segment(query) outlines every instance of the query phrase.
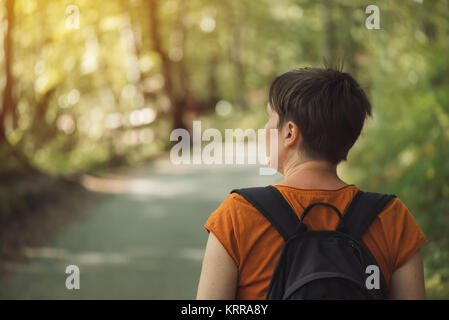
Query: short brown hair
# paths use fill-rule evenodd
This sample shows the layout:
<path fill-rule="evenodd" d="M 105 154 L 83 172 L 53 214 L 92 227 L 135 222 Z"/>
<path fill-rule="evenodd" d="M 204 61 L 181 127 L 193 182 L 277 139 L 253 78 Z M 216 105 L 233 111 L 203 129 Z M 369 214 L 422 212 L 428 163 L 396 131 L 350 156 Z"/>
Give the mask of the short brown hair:
<path fill-rule="evenodd" d="M 314 158 L 327 160 L 334 164 L 347 160 L 347 154 L 361 133 L 365 118 L 371 115 L 371 105 L 364 91 L 350 74 L 329 68 L 302 68 L 290 71 L 276 77 L 270 86 L 269 99 L 271 106 L 279 116 L 278 129 L 287 121 L 293 121 L 298 126 L 303 138 L 302 151 L 307 155 Z"/>

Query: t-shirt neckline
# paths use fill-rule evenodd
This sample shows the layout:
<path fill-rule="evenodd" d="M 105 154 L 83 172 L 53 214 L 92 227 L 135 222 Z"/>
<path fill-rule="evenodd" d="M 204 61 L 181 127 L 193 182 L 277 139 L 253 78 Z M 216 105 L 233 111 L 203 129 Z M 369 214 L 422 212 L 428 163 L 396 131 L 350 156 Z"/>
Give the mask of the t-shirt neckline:
<path fill-rule="evenodd" d="M 337 192 L 352 188 L 352 187 L 356 187 L 355 184 L 350 184 L 340 188 L 336 189 L 306 189 L 300 188 L 284 185 L 275 184 L 271 186 L 278 187 L 280 187 L 287 188 L 304 192 L 323 192 L 321 193 L 331 192 L 329 193 Z"/>

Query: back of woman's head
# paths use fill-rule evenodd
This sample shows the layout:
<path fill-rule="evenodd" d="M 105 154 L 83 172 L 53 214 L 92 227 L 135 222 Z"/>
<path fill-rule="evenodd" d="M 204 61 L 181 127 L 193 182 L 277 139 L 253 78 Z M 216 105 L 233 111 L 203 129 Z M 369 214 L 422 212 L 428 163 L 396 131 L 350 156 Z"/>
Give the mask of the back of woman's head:
<path fill-rule="evenodd" d="M 346 160 L 349 151 L 361 133 L 366 116 L 371 116 L 371 105 L 365 93 L 350 74 L 328 68 L 303 68 L 290 71 L 275 78 L 270 87 L 269 94 L 269 101 L 271 106 L 277 113 L 279 117 L 278 129 L 288 121 L 293 121 L 298 127 L 303 139 L 301 146 L 302 152 L 310 158 L 323 159 L 335 164 Z"/>

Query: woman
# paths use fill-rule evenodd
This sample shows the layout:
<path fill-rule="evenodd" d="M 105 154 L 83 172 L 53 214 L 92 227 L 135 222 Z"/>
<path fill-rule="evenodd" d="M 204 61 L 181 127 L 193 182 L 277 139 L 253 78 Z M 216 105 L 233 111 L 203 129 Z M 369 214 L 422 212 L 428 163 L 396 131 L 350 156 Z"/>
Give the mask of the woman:
<path fill-rule="evenodd" d="M 265 126 L 267 133 L 267 157 L 271 156 L 269 152 L 271 143 L 277 144 L 277 169 L 285 178 L 274 186 L 279 190 L 298 216 L 310 203 L 319 201 L 331 203 L 343 213 L 359 189 L 353 184 L 347 184 L 338 177 L 336 168 L 339 163 L 346 160 L 348 152 L 360 135 L 366 117 L 371 115 L 371 105 L 362 89 L 349 74 L 331 69 L 303 68 L 280 75 L 271 84 L 267 107 L 268 121 Z M 209 233 L 196 299 L 265 299 L 270 280 L 285 241 L 265 218 L 240 195 L 233 193 L 211 214 L 204 227 Z M 420 248 L 426 241 L 425 235 L 403 202 L 397 197 L 389 202 L 363 235 L 362 240 L 377 261 L 385 281 L 390 299 L 425 299 L 423 265 Z M 317 206 L 313 215 L 308 215 L 304 221 L 309 230 L 334 230 L 340 219 L 324 206 Z M 278 141 L 270 141 L 269 129 L 278 129 Z"/>

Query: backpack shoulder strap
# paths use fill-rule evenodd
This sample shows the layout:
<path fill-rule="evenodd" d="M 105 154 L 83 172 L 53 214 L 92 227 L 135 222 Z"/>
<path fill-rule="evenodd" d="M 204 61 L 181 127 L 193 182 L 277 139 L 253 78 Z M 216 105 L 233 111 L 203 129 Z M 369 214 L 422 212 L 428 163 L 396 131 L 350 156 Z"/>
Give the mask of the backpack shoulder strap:
<path fill-rule="evenodd" d="M 363 235 L 377 216 L 384 208 L 389 201 L 397 196 L 393 194 L 384 194 L 372 192 L 366 192 L 359 190 L 357 194 L 354 197 L 336 230 L 347 233 L 359 241 Z"/>
<path fill-rule="evenodd" d="M 241 195 L 261 213 L 268 220 L 284 239 L 286 242 L 298 229 L 300 224 L 298 216 L 296 214 L 277 188 L 270 185 L 265 187 L 260 187 L 237 189 L 232 190 L 231 193 L 237 193 Z"/>

